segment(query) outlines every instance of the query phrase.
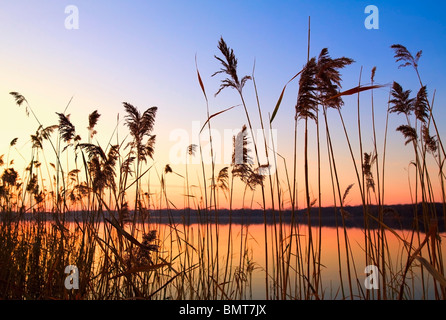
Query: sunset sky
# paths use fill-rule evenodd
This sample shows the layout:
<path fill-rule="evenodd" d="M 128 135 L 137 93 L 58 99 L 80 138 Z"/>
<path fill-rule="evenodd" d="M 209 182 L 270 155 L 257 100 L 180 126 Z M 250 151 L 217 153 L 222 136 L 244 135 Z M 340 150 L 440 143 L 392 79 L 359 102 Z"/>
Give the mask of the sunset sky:
<path fill-rule="evenodd" d="M 419 63 L 420 75 L 428 90 L 430 102 L 435 91 L 434 112 L 441 135 L 446 133 L 445 119 L 446 87 L 446 24 L 445 5 L 435 1 L 167 1 L 33 1 L 0 1 L 0 37 L 2 41 L 0 53 L 0 130 L 1 134 L 0 153 L 14 160 L 18 172 L 23 175 L 23 163 L 29 162 L 31 157 L 30 134 L 34 134 L 38 124 L 32 116 L 26 117 L 25 106 L 18 107 L 9 92 L 16 91 L 23 94 L 44 126 L 58 123 L 56 112 L 63 112 L 72 98 L 66 112 L 85 142 L 87 138 L 88 114 L 97 109 L 101 115 L 94 140 L 105 148 L 111 139 L 112 143 L 126 138 L 123 102 L 131 103 L 142 111 L 153 106 L 158 107 L 154 132 L 157 136 L 153 168 L 150 172 L 151 189 L 159 189 L 159 177 L 167 163 L 179 174 L 185 176 L 185 164 L 177 158 L 176 150 L 183 150 L 197 139 L 195 134 L 207 119 L 206 102 L 198 82 L 195 58 L 207 93 L 211 114 L 241 103 L 236 90 L 227 89 L 215 97 L 223 75 L 210 76 L 221 68 L 214 55 L 221 56 L 216 46 L 222 36 L 238 58 L 238 75 L 251 75 L 255 60 L 255 77 L 265 125 L 284 86 L 303 66 L 307 59 L 308 16 L 312 17 L 310 56 L 316 56 L 326 47 L 334 58 L 344 56 L 354 59 L 355 63 L 343 69 L 343 89 L 357 87 L 362 66 L 362 84 L 369 84 L 371 69 L 376 66 L 375 83 L 389 86 L 373 91 L 378 150 L 382 154 L 388 97 L 392 82 L 396 81 L 415 95 L 420 84 L 412 67 L 399 69 L 390 46 L 401 43 L 412 52 L 424 51 Z M 392 113 L 389 118 L 385 175 L 387 204 L 411 202 L 408 179 L 408 166 L 413 157 L 413 149 L 395 129 L 406 120 L 402 117 Z M 292 175 L 293 157 L 294 117 L 298 83 L 297 79 L 288 85 L 279 111 L 272 125 L 277 134 L 277 152 L 287 159 L 287 172 Z M 355 173 L 339 117 L 335 111 L 329 110 L 329 121 L 342 190 L 355 183 L 347 204 L 360 205 Z M 232 142 L 227 132 L 238 130 L 246 123 L 245 113 L 240 105 L 212 119 L 216 143 L 220 142 L 223 151 L 217 154 L 216 171 L 231 164 L 225 160 Z M 357 121 L 357 96 L 344 98 L 343 115 L 355 154 L 359 160 Z M 372 151 L 371 93 L 361 93 L 360 103 L 364 152 Z M 323 122 L 321 121 L 323 205 L 333 205 Z M 172 174 L 167 177 L 167 194 L 178 208 L 184 206 L 184 179 Z M 310 123 L 310 190 L 317 199 L 315 125 Z M 298 145 L 298 187 L 300 207 L 304 205 L 303 154 L 303 122 L 299 122 Z M 244 92 L 254 129 L 260 129 L 254 86 L 251 80 L 245 85 Z M 366 29 L 364 22 L 368 15 L 364 11 L 368 5 L 375 5 L 379 10 L 379 29 Z M 70 30 L 65 27 L 67 5 L 75 5 L 79 14 L 79 28 Z M 189 165 L 190 184 L 201 184 L 201 165 L 193 163 Z M 285 170 L 282 159 L 278 157 L 280 178 L 284 194 L 288 194 Z M 236 207 L 242 206 L 243 189 L 239 182 L 234 201 Z M 439 184 L 434 166 L 431 173 L 434 186 Z M 19 137 L 16 147 L 9 150 L 10 140 Z M 258 208 L 259 193 L 257 189 L 253 207 Z M 251 195 L 248 191 L 244 206 L 250 206 Z M 51 161 L 52 151 L 46 147 L 45 156 Z M 205 131 L 201 136 L 203 145 L 208 137 Z M 118 138 L 114 131 L 119 115 Z"/>

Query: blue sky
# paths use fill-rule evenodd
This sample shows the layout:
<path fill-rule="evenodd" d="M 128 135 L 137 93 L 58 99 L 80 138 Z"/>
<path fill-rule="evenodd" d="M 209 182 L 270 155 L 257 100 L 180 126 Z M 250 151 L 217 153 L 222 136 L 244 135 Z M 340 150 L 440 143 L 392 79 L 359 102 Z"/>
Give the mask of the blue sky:
<path fill-rule="evenodd" d="M 155 130 L 158 135 L 159 165 L 170 162 L 166 155 L 175 141 L 169 141 L 169 133 L 178 128 L 190 130 L 193 121 L 205 122 L 206 106 L 196 78 L 195 57 L 206 88 L 212 113 L 240 103 L 235 91 L 227 90 L 217 97 L 212 96 L 218 90 L 220 77 L 210 77 L 220 66 L 214 58 L 221 35 L 239 58 L 239 74 L 251 74 L 256 60 L 256 81 L 264 117 L 272 111 L 284 85 L 306 63 L 308 17 L 311 16 L 311 57 L 316 55 L 326 46 L 333 57 L 347 56 L 357 61 L 343 71 L 343 88 L 347 89 L 358 85 L 359 71 L 363 67 L 363 83 L 369 83 L 371 67 L 377 66 L 375 81 L 381 84 L 401 83 L 405 89 L 419 90 L 418 81 L 412 69 L 398 69 L 390 45 L 397 43 L 403 44 L 413 53 L 423 50 L 419 69 L 431 97 L 436 89 L 435 110 L 439 124 L 446 115 L 444 110 L 446 86 L 445 39 L 446 30 L 445 5 L 437 1 L 136 1 L 130 3 L 122 1 L 18 1 L 0 1 L 0 37 L 3 43 L 0 52 L 0 101 L 3 112 L 0 122 L 3 140 L 0 153 L 6 153 L 11 138 L 22 136 L 17 147 L 27 151 L 27 141 L 37 126 L 34 120 L 26 118 L 23 111 L 17 108 L 8 92 L 17 91 L 23 93 L 46 126 L 57 122 L 56 112 L 63 112 L 68 101 L 74 97 L 67 111 L 82 135 L 86 135 L 87 114 L 97 109 L 101 115 L 98 139 L 106 143 L 114 129 L 118 113 L 123 117 L 122 101 L 127 101 L 142 109 L 159 106 Z M 278 131 L 279 152 L 290 157 L 292 152 L 293 117 L 298 86 L 295 80 L 288 87 L 280 110 L 273 124 Z M 390 151 L 389 166 L 394 162 L 404 176 L 404 168 L 410 159 L 410 152 L 402 143 L 402 137 L 393 132 L 401 120 L 392 115 L 389 128 L 390 136 L 395 145 Z M 239 128 L 246 122 L 242 108 L 236 108 L 219 116 L 213 123 L 216 129 Z M 378 129 L 378 142 L 382 140 L 389 89 L 376 90 L 375 105 Z M 369 30 L 364 27 L 365 7 L 371 4 L 379 8 L 379 30 Z M 79 10 L 79 30 L 67 30 L 64 26 L 66 5 L 75 5 Z M 353 131 L 356 118 L 356 97 L 345 98 L 344 118 Z M 247 83 L 245 93 L 249 109 L 256 116 L 256 106 L 252 83 Z M 340 137 L 336 142 L 340 148 L 345 148 L 345 140 L 333 114 L 333 130 Z M 370 99 L 368 95 L 361 104 L 365 115 L 370 111 Z M 365 133 L 364 141 L 370 145 L 371 137 Z M 365 117 L 364 132 L 371 127 Z M 257 128 L 258 119 L 253 116 Z"/>

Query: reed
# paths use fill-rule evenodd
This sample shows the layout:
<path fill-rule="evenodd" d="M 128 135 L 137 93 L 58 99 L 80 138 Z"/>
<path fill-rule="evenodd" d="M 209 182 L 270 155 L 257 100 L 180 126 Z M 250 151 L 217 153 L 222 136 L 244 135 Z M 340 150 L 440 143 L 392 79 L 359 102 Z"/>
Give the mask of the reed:
<path fill-rule="evenodd" d="M 164 164 L 160 168 L 155 161 L 155 123 L 158 107 L 152 107 L 142 111 L 128 102 L 123 103 L 125 117 L 118 119 L 112 135 L 102 146 L 97 126 L 102 117 L 97 109 L 86 117 L 87 139 L 83 141 L 78 128 L 67 113 L 71 100 L 62 112 L 57 113 L 58 124 L 44 126 L 24 96 L 17 92 L 11 92 L 16 104 L 34 117 L 38 129 L 30 135 L 29 151 L 26 168 L 14 167 L 14 155 L 24 156 L 15 148 L 17 138 L 10 141 L 7 156 L 0 156 L 0 299 L 254 299 L 260 286 L 265 299 L 414 299 L 416 289 L 421 291 L 422 298 L 446 299 L 441 220 L 446 221 L 443 162 L 446 157 L 433 110 L 434 98 L 422 82 L 419 67 L 421 50 L 414 56 L 403 45 L 394 45 L 395 59 L 403 67 L 412 67 L 420 84 L 416 94 L 394 81 L 390 89 L 381 151 L 375 106 L 375 90 L 387 88 L 375 82 L 376 67 L 371 70 L 371 85 L 362 85 L 362 66 L 357 87 L 342 91 L 341 71 L 355 61 L 346 57 L 332 58 L 324 47 L 317 57 L 310 57 L 310 26 L 308 32 L 307 61 L 299 72 L 286 83 L 266 124 L 255 75 L 255 63 L 251 75 L 240 77 L 237 70 L 238 62 L 234 52 L 221 37 L 218 43 L 219 56 L 214 56 L 222 68 L 212 76 L 224 75 L 216 95 L 227 89 L 235 89 L 247 122 L 234 137 L 231 163 L 218 168 L 215 162 L 212 129 L 223 112 L 236 112 L 232 107 L 213 113 L 196 60 L 197 81 L 205 100 L 204 126 L 210 131 L 206 138 L 210 144 L 211 166 L 205 166 L 203 145 L 189 145 L 185 153 L 185 166 Z M 408 179 L 413 196 L 411 229 L 399 229 L 388 225 L 388 215 L 398 215 L 386 203 L 386 155 L 390 117 L 400 117 L 404 122 L 395 129 L 403 136 L 402 142 L 413 150 Z M 273 121 L 279 111 L 287 86 L 295 79 L 299 79 L 296 103 L 294 109 L 293 156 L 289 160 L 267 139 L 266 130 L 274 130 Z M 324 185 L 331 185 L 335 251 L 337 286 L 330 289 L 323 242 L 325 210 L 322 203 Z M 352 192 L 359 193 L 362 211 L 361 254 L 357 254 L 351 235 L 348 199 Z M 379 266 L 379 290 L 368 290 L 364 285 L 363 266 L 372 264 Z M 357 95 L 357 123 L 345 123 L 343 96 Z M 76 265 L 81 275 L 78 289 L 65 289 L 66 265 Z M 172 176 L 180 177 L 184 192 L 183 208 L 177 208 L 172 199 Z M 340 175 L 338 158 L 347 152 L 351 159 L 351 172 L 356 181 L 347 181 Z M 254 196 L 261 191 L 262 232 L 254 236 Z M 333 115 L 339 119 L 348 150 L 334 148 Z M 246 87 L 251 82 L 258 119 L 249 110 Z M 365 90 L 370 92 L 370 112 L 365 114 L 362 104 Z M 244 202 L 241 210 L 234 209 L 234 193 L 239 193 Z M 316 173 L 317 197 L 313 197 L 311 190 L 312 171 Z M 201 166 L 191 166 L 189 159 L 199 153 Z M 253 134 L 257 126 L 264 133 L 260 140 Z M 328 167 L 330 177 L 323 178 L 322 166 Z M 298 161 L 298 149 L 302 143 L 303 162 Z M 299 207 L 299 187 L 303 190 L 303 204 Z M 373 138 L 369 146 L 363 138 L 368 135 Z M 354 142 L 352 130 L 357 130 L 358 140 Z M 297 140 L 300 128 L 303 132 L 302 142 Z M 277 171 L 272 172 L 271 154 Z M 313 142 L 316 147 L 314 154 L 309 147 Z M 394 240 L 398 246 L 396 252 L 392 246 Z M 255 259 L 261 250 L 261 261 Z M 259 160 L 266 155 L 266 164 Z M 300 169 L 304 177 L 297 177 Z M 316 159 L 313 169 L 311 159 Z"/>

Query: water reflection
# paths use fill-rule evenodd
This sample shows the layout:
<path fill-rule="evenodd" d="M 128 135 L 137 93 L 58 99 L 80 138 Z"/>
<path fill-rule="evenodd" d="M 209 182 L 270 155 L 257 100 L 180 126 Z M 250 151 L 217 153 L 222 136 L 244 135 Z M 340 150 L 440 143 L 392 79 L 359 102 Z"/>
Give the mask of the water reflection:
<path fill-rule="evenodd" d="M 292 232 L 290 224 L 264 224 L 195 224 L 188 225 L 176 224 L 174 233 L 171 226 L 164 224 L 157 225 L 163 245 L 174 244 L 169 248 L 163 247 L 173 257 L 184 255 L 188 252 L 190 265 L 198 263 L 201 269 L 195 272 L 208 272 L 215 282 L 219 283 L 225 293 L 217 293 L 218 297 L 224 298 L 229 296 L 241 299 L 264 299 L 268 297 L 274 299 L 306 298 L 335 299 L 350 299 L 352 295 L 356 299 L 383 297 L 384 291 L 386 299 L 397 299 L 401 288 L 401 283 L 408 256 L 404 241 L 409 244 L 412 238 L 413 248 L 423 241 L 424 233 L 416 234 L 409 230 L 389 231 L 384 232 L 385 239 L 383 248 L 376 248 L 382 235 L 378 229 L 370 230 L 367 244 L 363 228 L 347 228 L 344 234 L 343 228 L 327 227 L 311 227 L 312 239 L 310 245 L 308 225 L 303 224 L 295 225 Z M 413 262 L 405 277 L 404 299 L 435 299 L 435 289 L 433 277 L 417 263 Z M 366 278 L 370 275 L 365 273 L 365 267 L 370 264 L 377 265 L 380 272 L 377 276 L 380 290 L 368 290 L 365 285 Z M 315 288 L 311 288 L 306 280 L 315 273 L 319 273 L 316 282 L 309 281 Z M 319 262 L 308 267 L 308 261 L 314 259 Z M 383 277 L 385 277 L 386 290 L 382 290 Z M 381 270 L 381 263 L 385 264 L 385 275 Z M 425 246 L 422 251 L 425 256 L 429 254 Z M 345 248 L 346 238 L 347 234 L 348 258 Z M 384 260 L 376 255 L 381 255 L 384 251 Z M 442 244 L 441 253 L 446 248 Z M 437 292 L 440 287 L 436 281 Z M 365 246 L 369 247 L 366 255 Z"/>
<path fill-rule="evenodd" d="M 27 276 L 19 272 L 16 276 L 4 268 L 0 269 L 0 280 L 17 281 L 13 279 L 32 279 L 34 274 L 38 275 L 34 291 L 29 297 L 41 297 L 43 293 L 53 297 L 58 295 L 62 298 L 79 297 L 86 299 L 117 299 L 130 297 L 149 299 L 389 299 L 396 299 L 400 296 L 405 299 L 442 299 L 442 288 L 426 267 L 422 268 L 418 260 L 411 261 L 409 269 L 407 249 L 411 245 L 411 255 L 421 246 L 420 254 L 438 267 L 443 260 L 445 248 L 442 241 L 435 242 L 423 233 L 416 233 L 406 229 L 396 230 L 370 229 L 365 233 L 363 228 L 348 228 L 300 224 L 280 223 L 172 223 L 129 223 L 121 224 L 108 218 L 90 223 L 77 221 L 57 222 L 50 220 L 38 222 L 23 221 L 9 225 L 2 223 L 1 228 L 3 245 L 0 251 L 4 266 L 10 265 L 11 270 L 31 270 Z M 68 293 L 62 288 L 64 276 L 62 269 L 69 264 L 78 266 L 80 275 L 80 290 L 76 293 Z M 380 274 L 374 274 L 378 289 L 367 289 L 366 283 L 370 275 L 365 273 L 366 265 L 376 265 Z M 10 250 L 7 245 L 11 240 L 16 246 Z M 435 247 L 435 243 L 440 243 L 442 247 Z M 440 240 L 446 235 L 439 233 Z"/>

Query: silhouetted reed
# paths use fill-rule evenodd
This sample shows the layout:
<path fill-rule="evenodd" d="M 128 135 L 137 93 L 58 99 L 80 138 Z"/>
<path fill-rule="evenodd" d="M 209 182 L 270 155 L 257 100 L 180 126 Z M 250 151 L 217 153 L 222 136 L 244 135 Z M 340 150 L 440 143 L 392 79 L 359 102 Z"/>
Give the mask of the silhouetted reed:
<path fill-rule="evenodd" d="M 232 163 L 217 168 L 214 159 L 211 126 L 222 112 L 235 112 L 234 106 L 211 114 L 204 84 L 196 63 L 198 82 L 206 101 L 205 125 L 209 130 L 211 169 L 205 166 L 202 144 L 189 144 L 185 150 L 185 166 L 155 163 L 155 121 L 158 107 L 151 107 L 142 112 L 130 103 L 123 102 L 125 117 L 116 127 L 107 144 L 100 145 L 97 126 L 102 117 L 97 110 L 89 113 L 87 121 L 88 138 L 84 141 L 66 111 L 57 113 L 57 125 L 44 126 L 25 97 L 17 92 L 11 92 L 14 102 L 37 120 L 37 130 L 30 135 L 30 156 L 24 168 L 17 169 L 11 156 L 17 143 L 17 137 L 10 141 L 7 156 L 0 156 L 0 299 L 252 299 L 254 275 L 263 274 L 265 299 L 412 299 L 416 289 L 421 288 L 423 298 L 432 298 L 428 292 L 432 285 L 435 299 L 444 299 L 446 295 L 439 209 L 441 205 L 446 222 L 446 194 L 444 184 L 443 162 L 446 157 L 433 112 L 433 100 L 419 73 L 420 51 L 414 56 L 402 45 L 392 45 L 398 67 L 413 67 L 421 86 L 415 96 L 395 81 L 390 88 L 382 151 L 378 147 L 375 123 L 374 90 L 387 87 L 375 83 L 376 67 L 371 70 L 371 85 L 361 85 L 362 67 L 358 86 L 342 91 L 341 71 L 355 61 L 346 57 L 332 58 L 327 48 L 323 48 L 317 57 L 310 57 L 310 41 L 307 62 L 283 88 L 269 121 L 269 129 L 273 129 L 273 121 L 278 112 L 288 83 L 299 78 L 296 103 L 290 117 L 294 124 L 293 157 L 286 160 L 266 138 L 261 105 L 254 75 L 239 76 L 237 59 L 233 51 L 221 37 L 217 47 L 222 56 L 215 56 L 221 68 L 211 76 L 223 75 L 216 97 L 225 89 L 235 89 L 243 107 L 247 123 L 233 138 Z M 403 118 L 403 123 L 394 129 L 403 135 L 403 142 L 413 150 L 408 177 L 411 190 L 413 217 L 405 217 L 414 227 L 404 232 L 385 223 L 390 215 L 400 218 L 400 213 L 386 206 L 385 177 L 388 119 L 394 116 Z M 336 234 L 336 258 L 339 286 L 329 293 L 324 262 L 323 223 L 329 209 Z M 332 111 L 339 116 L 352 163 L 351 171 L 358 181 L 346 181 L 340 176 L 338 155 L 343 155 L 346 150 L 335 150 L 329 115 Z M 261 191 L 260 210 L 263 214 L 264 241 L 259 243 L 265 261 L 255 261 L 250 221 L 255 193 Z M 364 255 L 354 254 L 349 232 L 354 218 L 347 200 L 356 191 L 361 202 L 363 242 L 360 247 Z M 357 114 L 358 143 L 354 144 L 343 117 L 344 96 L 357 94 Z M 256 127 L 245 100 L 248 81 L 252 81 L 267 162 L 261 164 L 260 142 L 253 133 Z M 367 149 L 364 142 L 359 93 L 370 92 L 373 145 Z M 380 279 L 379 290 L 371 291 L 364 288 L 361 267 L 372 264 L 378 266 Z M 66 265 L 77 265 L 81 276 L 79 290 L 70 290 L 63 287 Z M 183 208 L 178 208 L 172 199 L 171 181 L 175 176 L 182 181 L 184 194 Z M 322 208 L 322 184 L 331 185 L 332 208 Z M 301 125 L 304 133 L 302 163 L 298 163 L 297 132 Z M 283 159 L 283 165 L 275 161 L 276 172 L 271 172 L 270 153 Z M 317 172 L 317 195 L 311 193 L 311 172 Z M 388 237 L 394 238 L 398 245 L 397 256 L 392 256 Z M 201 159 L 199 171 L 190 165 L 190 159 L 199 154 Z M 234 210 L 235 193 L 239 193 L 243 201 L 241 210 Z M 299 207 L 299 180 L 304 182 L 303 192 L 304 204 Z M 121 141 L 116 132 L 122 123 L 128 134 Z M 222 244 L 224 226 L 228 228 L 227 242 Z M 314 170 L 310 170 L 311 158 L 318 158 Z M 320 170 L 326 166 L 330 176 L 323 177 Z M 293 162 L 292 174 L 288 173 L 287 160 Z M 302 166 L 304 177 L 298 177 L 298 166 Z M 310 143 L 315 143 L 317 150 L 310 153 Z M 438 178 L 440 191 L 434 183 L 433 178 Z M 325 150 L 327 163 L 322 163 Z"/>

